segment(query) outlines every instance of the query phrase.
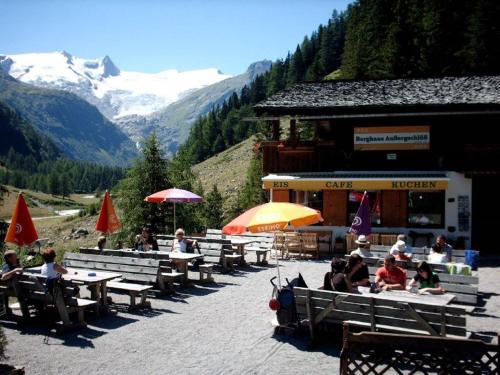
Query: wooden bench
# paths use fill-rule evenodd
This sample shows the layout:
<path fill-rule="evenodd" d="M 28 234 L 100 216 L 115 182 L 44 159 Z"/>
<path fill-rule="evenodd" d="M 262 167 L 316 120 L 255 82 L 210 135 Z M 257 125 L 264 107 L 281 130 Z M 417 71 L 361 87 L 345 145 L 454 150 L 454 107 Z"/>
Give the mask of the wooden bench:
<path fill-rule="evenodd" d="M 311 339 L 314 339 L 316 328 L 322 321 L 332 323 L 342 323 L 347 322 L 374 331 L 383 330 L 417 334 L 436 335 L 444 336 L 448 335 L 461 336 L 466 336 L 466 325 L 465 310 L 461 308 L 420 303 L 401 302 L 380 297 L 375 294 L 371 296 L 295 287 L 293 290 L 295 297 L 296 310 L 300 321 L 307 323 Z"/>
<path fill-rule="evenodd" d="M 376 375 L 389 373 L 410 374 L 498 374 L 500 370 L 499 365 L 499 344 L 489 344 L 480 340 L 455 338 L 372 332 L 351 333 L 348 324 L 344 324 L 343 345 L 340 357 L 340 375 L 347 375 L 361 374 L 370 375 Z"/>
<path fill-rule="evenodd" d="M 174 291 L 173 284 L 174 280 L 182 277 L 182 273 L 168 272 L 168 264 L 164 265 L 162 260 L 114 256 L 108 255 L 100 255 L 76 253 L 65 253 L 64 260 L 66 266 L 73 268 L 87 269 L 99 271 L 104 271 L 120 273 L 123 276 L 121 280 L 130 283 L 138 284 L 137 288 L 133 289 L 126 285 L 120 286 L 118 282 L 113 283 L 113 289 L 122 291 L 129 294 L 132 301 L 138 293 L 137 289 L 145 284 L 150 284 L 157 285 L 161 293 L 170 293 Z"/>
<path fill-rule="evenodd" d="M 23 314 L 23 318 L 27 319 L 31 318 L 30 310 L 30 306 L 33 305 L 39 309 L 43 309 L 48 305 L 54 305 L 63 324 L 58 330 L 65 330 L 85 326 L 84 311 L 90 307 L 95 307 L 96 301 L 74 297 L 75 292 L 74 287 L 71 283 L 61 280 L 61 284 L 55 284 L 52 293 L 47 292 L 43 285 L 45 282 L 46 278 L 42 276 L 26 275 L 21 275 L 12 280 L 16 285 L 16 291 L 18 300 Z M 69 314 L 76 311 L 78 319 L 77 323 L 71 322 Z"/>
<path fill-rule="evenodd" d="M 460 303 L 476 305 L 478 300 L 478 290 L 479 278 L 476 276 L 454 275 L 443 273 L 438 274 L 442 285 L 446 291 L 454 294 L 457 298 L 452 302 L 456 303 Z M 369 267 L 370 281 L 374 281 L 376 270 L 377 272 L 378 267 Z M 415 276 L 416 272 L 415 270 L 407 270 L 407 282 Z"/>
<path fill-rule="evenodd" d="M 210 263 L 221 264 L 224 271 L 234 271 L 234 265 L 241 259 L 241 255 L 235 254 L 229 239 L 211 239 L 203 237 L 189 237 L 189 239 L 197 240 L 199 251 L 203 256 L 204 261 Z M 158 235 L 157 238 L 160 250 L 168 253 L 171 251 L 173 242 L 176 236 L 170 235 Z"/>
<path fill-rule="evenodd" d="M 176 272 L 172 273 L 172 265 L 168 263 L 170 252 L 164 251 L 134 251 L 126 249 L 112 250 L 104 249 L 101 253 L 98 249 L 80 248 L 80 253 L 89 254 L 99 254 L 113 256 L 130 257 L 148 259 L 158 259 L 166 262 L 160 262 L 160 267 L 164 268 L 164 277 L 171 283 L 177 279 L 179 273 Z M 200 281 L 205 282 L 212 282 L 213 280 L 212 274 L 213 270 L 213 264 L 203 264 L 203 267 L 199 268 L 200 276 Z"/>

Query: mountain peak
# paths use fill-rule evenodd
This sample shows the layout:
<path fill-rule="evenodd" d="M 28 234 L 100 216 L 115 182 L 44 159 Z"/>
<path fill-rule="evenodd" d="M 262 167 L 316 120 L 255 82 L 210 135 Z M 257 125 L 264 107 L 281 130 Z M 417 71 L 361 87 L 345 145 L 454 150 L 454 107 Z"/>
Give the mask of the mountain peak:
<path fill-rule="evenodd" d="M 106 78 L 112 76 L 118 76 L 120 73 L 120 69 L 116 66 L 108 55 L 107 55 L 102 59 L 101 63 L 103 67 L 103 72 L 102 76 Z"/>
<path fill-rule="evenodd" d="M 247 72 L 252 81 L 256 76 L 260 75 L 266 72 L 271 68 L 272 62 L 271 60 L 263 60 L 252 63 L 249 66 L 247 69 Z"/>

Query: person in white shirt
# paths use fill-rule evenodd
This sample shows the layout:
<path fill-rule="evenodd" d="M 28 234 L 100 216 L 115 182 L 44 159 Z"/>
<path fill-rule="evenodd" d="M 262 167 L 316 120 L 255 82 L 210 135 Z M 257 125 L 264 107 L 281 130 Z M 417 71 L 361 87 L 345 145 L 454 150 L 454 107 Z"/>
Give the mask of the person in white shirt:
<path fill-rule="evenodd" d="M 186 239 L 184 230 L 180 228 L 176 230 L 175 235 L 176 237 L 173 242 L 172 247 L 172 252 L 179 252 L 184 253 L 189 252 L 193 252 L 194 247 L 196 247 L 198 241 L 194 240 Z"/>
<path fill-rule="evenodd" d="M 397 241 L 392 247 L 390 251 L 391 255 L 396 256 L 399 254 L 399 250 L 402 246 L 401 242 L 403 242 L 404 246 L 404 251 L 407 256 L 411 258 L 412 256 L 412 248 L 406 244 L 406 235 L 404 234 L 399 234 L 397 237 Z"/>
<path fill-rule="evenodd" d="M 428 262 L 432 263 L 445 264 L 449 261 L 448 260 L 447 254 L 443 254 L 442 251 L 441 247 L 437 245 L 433 245 L 431 249 L 430 253 L 428 256 Z"/>
<path fill-rule="evenodd" d="M 56 256 L 55 249 L 50 248 L 43 251 L 42 256 L 44 260 L 44 263 L 41 269 L 41 275 L 46 276 L 48 280 L 58 278 L 60 274 L 65 274 L 69 272 L 65 268 L 58 264 L 54 261 Z"/>
<path fill-rule="evenodd" d="M 357 254 L 364 258 L 369 257 L 367 258 L 373 257 L 373 255 L 369 250 L 370 243 L 367 239 L 365 235 L 360 235 L 356 241 L 355 239 L 355 243 L 359 245 L 357 249 L 352 251 L 351 254 Z"/>

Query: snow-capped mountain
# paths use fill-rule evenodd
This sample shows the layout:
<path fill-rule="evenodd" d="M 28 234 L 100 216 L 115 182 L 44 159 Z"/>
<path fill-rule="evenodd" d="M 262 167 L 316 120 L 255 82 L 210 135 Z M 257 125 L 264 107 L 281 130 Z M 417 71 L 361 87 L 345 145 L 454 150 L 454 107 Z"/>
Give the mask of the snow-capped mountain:
<path fill-rule="evenodd" d="M 166 70 L 155 74 L 135 72 L 121 71 L 107 55 L 103 59 L 90 60 L 76 57 L 64 51 L 49 53 L 31 53 L 12 55 L 0 55 L 0 68 L 13 77 L 23 82 L 46 88 L 62 89 L 76 94 L 93 104 L 107 117 L 113 121 L 130 115 L 146 116 L 158 111 L 179 100 L 196 90 L 231 77 L 221 73 L 215 68 L 182 72 L 175 70 Z"/>

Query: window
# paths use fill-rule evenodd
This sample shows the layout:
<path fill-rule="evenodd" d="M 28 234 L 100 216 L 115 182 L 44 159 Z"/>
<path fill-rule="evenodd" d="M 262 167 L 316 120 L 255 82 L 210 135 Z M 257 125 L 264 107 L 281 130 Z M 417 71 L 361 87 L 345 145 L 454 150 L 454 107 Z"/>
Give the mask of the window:
<path fill-rule="evenodd" d="M 419 191 L 408 191 L 408 225 L 411 227 L 429 227 L 440 228 L 444 227 L 445 195 L 445 191 L 435 191 L 431 192 Z"/>
<path fill-rule="evenodd" d="M 371 226 L 382 226 L 381 218 L 382 200 L 382 195 L 381 191 L 368 191 L 368 197 L 370 206 L 371 218 Z M 350 191 L 348 197 L 348 211 L 347 225 L 350 226 L 353 221 L 361 202 L 364 192 L 365 191 Z"/>
<path fill-rule="evenodd" d="M 292 190 L 292 198 L 290 202 L 304 205 L 315 209 L 321 211 L 323 210 L 323 196 L 322 191 L 310 191 Z"/>

